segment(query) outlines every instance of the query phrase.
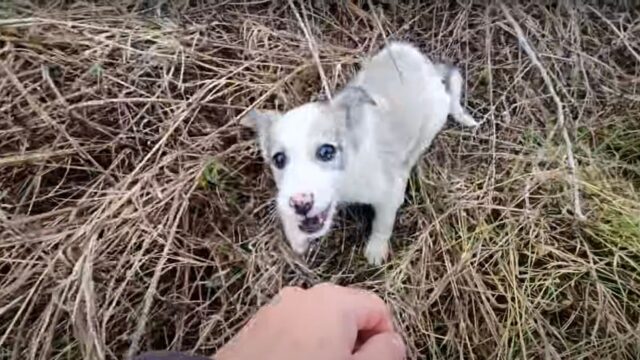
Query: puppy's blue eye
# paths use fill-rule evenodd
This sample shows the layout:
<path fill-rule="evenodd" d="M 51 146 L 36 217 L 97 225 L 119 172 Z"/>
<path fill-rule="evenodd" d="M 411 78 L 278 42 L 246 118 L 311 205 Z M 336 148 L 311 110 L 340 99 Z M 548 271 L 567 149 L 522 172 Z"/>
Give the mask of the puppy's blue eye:
<path fill-rule="evenodd" d="M 324 144 L 317 148 L 316 157 L 320 160 L 326 162 L 328 162 L 334 159 L 337 151 L 336 150 L 335 146 L 330 144 Z"/>
<path fill-rule="evenodd" d="M 281 169 L 283 169 L 285 167 L 287 158 L 284 152 L 279 152 L 275 154 L 274 154 L 272 158 L 272 160 L 276 168 Z"/>

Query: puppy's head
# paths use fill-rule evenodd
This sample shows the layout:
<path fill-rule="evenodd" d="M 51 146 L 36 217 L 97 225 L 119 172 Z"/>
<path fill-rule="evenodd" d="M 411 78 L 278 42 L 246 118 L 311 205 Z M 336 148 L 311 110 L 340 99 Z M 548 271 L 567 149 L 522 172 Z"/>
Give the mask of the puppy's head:
<path fill-rule="evenodd" d="M 244 125 L 253 127 L 257 132 L 262 155 L 271 166 L 278 189 L 277 204 L 279 212 L 285 223 L 295 225 L 288 226 L 289 230 L 296 232 L 295 236 L 288 238 L 293 249 L 302 254 L 308 247 L 309 240 L 323 236 L 329 231 L 338 200 L 338 192 L 351 156 L 358 147 L 358 133 L 363 125 L 362 121 L 366 104 L 375 105 L 374 100 L 360 87 L 348 87 L 335 97 L 332 101 L 308 103 L 281 114 L 273 111 L 252 111 L 241 121 Z"/>

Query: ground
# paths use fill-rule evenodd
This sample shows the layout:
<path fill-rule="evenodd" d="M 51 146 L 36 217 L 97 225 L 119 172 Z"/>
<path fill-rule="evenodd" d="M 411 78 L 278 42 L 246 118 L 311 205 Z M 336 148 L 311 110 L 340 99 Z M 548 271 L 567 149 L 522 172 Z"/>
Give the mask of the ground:
<path fill-rule="evenodd" d="M 22 0 L 3 4 L 0 28 L 0 359 L 116 359 L 148 349 L 171 349 L 211 354 L 231 337 L 255 310 L 285 285 L 308 286 L 325 281 L 371 289 L 388 301 L 407 344 L 410 358 L 457 359 L 634 359 L 640 357 L 640 21 L 638 11 L 613 2 L 584 1 L 594 6 L 529 2 L 487 5 L 483 2 L 400 2 L 396 5 L 376 1 L 304 2 L 203 2 L 199 1 L 33 2 Z M 458 65 L 466 76 L 465 104 L 481 125 L 476 131 L 449 123 L 416 167 L 394 231 L 391 260 L 381 267 L 368 266 L 363 256 L 365 218 L 342 213 L 334 232 L 303 258 L 293 255 L 284 240 L 274 211 L 272 179 L 260 156 L 250 130 L 240 127 L 239 118 L 251 107 L 284 110 L 338 90 L 357 69 L 360 61 L 392 39 L 412 41 L 432 59 Z"/>

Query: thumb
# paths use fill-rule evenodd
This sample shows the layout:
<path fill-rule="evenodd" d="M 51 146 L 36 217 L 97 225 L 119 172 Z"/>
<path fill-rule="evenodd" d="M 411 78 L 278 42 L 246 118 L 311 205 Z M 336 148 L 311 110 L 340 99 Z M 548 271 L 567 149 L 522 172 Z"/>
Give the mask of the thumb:
<path fill-rule="evenodd" d="M 357 352 L 353 354 L 352 360 L 405 360 L 405 346 L 403 341 L 399 334 L 392 332 L 384 332 L 376 335 L 370 338 L 359 348 Z"/>

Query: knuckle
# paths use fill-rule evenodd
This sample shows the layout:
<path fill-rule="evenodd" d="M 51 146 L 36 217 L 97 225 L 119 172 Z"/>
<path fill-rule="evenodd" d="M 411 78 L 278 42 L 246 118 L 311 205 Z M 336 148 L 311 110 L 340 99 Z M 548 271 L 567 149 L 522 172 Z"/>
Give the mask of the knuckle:
<path fill-rule="evenodd" d="M 298 287 L 288 286 L 286 286 L 280 290 L 277 296 L 277 297 L 281 298 L 294 296 L 302 291 L 302 289 Z"/>

